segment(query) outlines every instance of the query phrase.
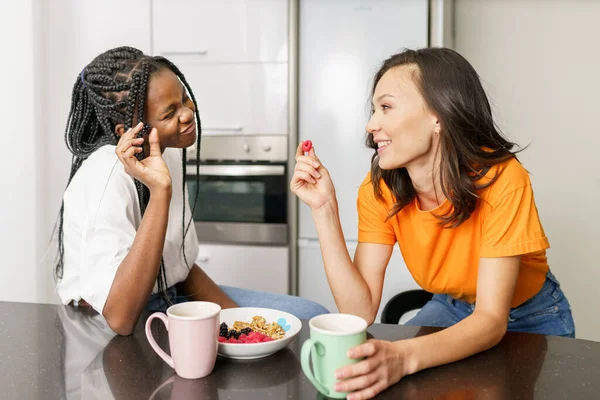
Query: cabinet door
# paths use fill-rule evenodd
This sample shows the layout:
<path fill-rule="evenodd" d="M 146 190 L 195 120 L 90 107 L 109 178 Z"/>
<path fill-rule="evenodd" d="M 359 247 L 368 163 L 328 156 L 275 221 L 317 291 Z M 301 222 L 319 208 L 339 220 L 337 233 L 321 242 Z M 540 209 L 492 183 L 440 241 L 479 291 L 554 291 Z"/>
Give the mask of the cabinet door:
<path fill-rule="evenodd" d="M 288 294 L 289 280 L 289 249 L 285 247 L 263 246 L 250 246 L 207 244 L 200 244 L 198 257 L 196 263 L 209 275 L 212 280 L 218 284 L 281 294 Z"/>
<path fill-rule="evenodd" d="M 206 135 L 238 135 L 242 134 L 259 135 L 287 135 L 288 102 L 287 89 L 287 63 L 237 64 L 204 64 L 193 62 L 177 63 L 191 86 L 197 100 L 202 126 L 202 133 Z"/>
<path fill-rule="evenodd" d="M 167 57 L 184 55 L 200 62 L 286 62 L 288 58 L 288 9 L 286 0 L 229 0 L 225 1 L 207 0 L 154 0 L 152 13 L 153 53 Z"/>

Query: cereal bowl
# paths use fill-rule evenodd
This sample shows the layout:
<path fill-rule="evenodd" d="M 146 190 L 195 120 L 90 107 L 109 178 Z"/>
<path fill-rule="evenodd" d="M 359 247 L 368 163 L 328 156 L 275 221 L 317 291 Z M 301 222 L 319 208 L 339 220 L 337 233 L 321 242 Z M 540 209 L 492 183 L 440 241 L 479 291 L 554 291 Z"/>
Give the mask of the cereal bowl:
<path fill-rule="evenodd" d="M 220 315 L 220 319 L 221 323 L 226 323 L 229 328 L 233 327 L 236 321 L 240 321 L 250 323 L 256 315 L 264 318 L 267 324 L 276 323 L 282 328 L 285 334 L 282 338 L 266 342 L 256 343 L 218 343 L 218 354 L 225 357 L 236 359 L 254 359 L 268 356 L 284 348 L 291 343 L 302 327 L 302 323 L 298 318 L 291 314 L 274 309 L 247 307 L 239 307 L 241 308 L 222 309 Z"/>

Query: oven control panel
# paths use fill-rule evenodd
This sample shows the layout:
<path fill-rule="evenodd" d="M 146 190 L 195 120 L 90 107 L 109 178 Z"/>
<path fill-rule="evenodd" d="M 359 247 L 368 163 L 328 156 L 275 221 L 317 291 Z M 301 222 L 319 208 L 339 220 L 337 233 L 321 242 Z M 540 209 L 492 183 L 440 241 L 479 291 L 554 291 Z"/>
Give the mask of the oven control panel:
<path fill-rule="evenodd" d="M 241 161 L 252 161 L 285 162 L 288 160 L 288 140 L 286 136 L 256 136 L 238 135 L 236 136 L 206 136 L 201 138 L 201 152 L 200 157 L 202 161 L 220 161 L 224 160 Z M 196 144 L 187 148 L 187 159 L 193 162 L 196 158 Z"/>

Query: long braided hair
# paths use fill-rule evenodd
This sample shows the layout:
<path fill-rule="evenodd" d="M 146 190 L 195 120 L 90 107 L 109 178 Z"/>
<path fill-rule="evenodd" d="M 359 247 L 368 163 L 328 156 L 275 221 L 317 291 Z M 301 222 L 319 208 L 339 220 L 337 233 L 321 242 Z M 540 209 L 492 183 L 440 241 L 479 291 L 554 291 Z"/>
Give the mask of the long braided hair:
<path fill-rule="evenodd" d="M 119 47 L 107 51 L 94 59 L 78 76 L 73 87 L 71 103 L 65 134 L 65 142 L 72 155 L 72 162 L 67 187 L 85 160 L 95 151 L 105 145 L 116 145 L 120 139 L 115 130 L 117 124 L 122 123 L 127 131 L 139 121 L 144 121 L 144 107 L 147 95 L 148 82 L 152 74 L 167 67 L 181 80 L 194 104 L 197 127 L 196 164 L 196 178 L 198 182 L 201 135 L 201 124 L 196 100 L 190 86 L 181 72 L 172 62 L 161 56 L 152 57 L 145 55 L 140 50 L 129 47 Z M 183 236 L 181 249 L 185 262 L 189 266 L 185 253 L 185 237 L 190 227 L 199 192 L 199 184 L 196 185 L 195 197 L 190 218 L 186 225 L 185 206 L 185 176 L 186 148 L 182 152 L 183 184 L 183 199 L 184 203 L 182 221 Z M 58 250 L 55 274 L 56 279 L 62 279 L 64 266 L 63 223 L 64 201 L 62 202 L 58 222 Z M 150 200 L 150 190 L 141 182 L 134 179 L 142 217 Z M 158 289 L 167 304 L 172 304 L 167 293 L 167 281 L 164 260 L 161 256 L 160 268 L 157 278 Z"/>

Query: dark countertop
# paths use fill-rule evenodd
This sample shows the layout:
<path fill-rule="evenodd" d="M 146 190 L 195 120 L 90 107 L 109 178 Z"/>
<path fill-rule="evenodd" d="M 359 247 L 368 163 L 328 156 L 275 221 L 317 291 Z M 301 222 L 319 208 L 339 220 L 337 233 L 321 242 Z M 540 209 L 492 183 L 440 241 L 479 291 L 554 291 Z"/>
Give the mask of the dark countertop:
<path fill-rule="evenodd" d="M 181 379 L 155 354 L 148 344 L 143 330 L 146 313 L 138 324 L 134 335 L 127 337 L 115 336 L 100 316 L 91 311 L 62 306 L 0 302 L 0 398 L 19 399 L 55 399 L 70 398 L 115 399 L 147 399 L 155 392 L 155 399 L 241 399 L 321 399 L 300 368 L 299 356 L 301 345 L 309 335 L 306 320 L 301 332 L 289 347 L 267 358 L 251 361 L 241 361 L 219 358 L 213 372 L 206 378 L 195 380 Z M 405 378 L 377 397 L 384 399 L 428 399 L 433 398 L 456 399 L 596 399 L 600 397 L 600 343 L 588 341 L 509 332 L 500 344 L 491 350 L 462 361 L 424 371 Z M 432 332 L 432 329 L 376 324 L 369 328 L 369 334 L 378 339 L 396 340 Z M 156 323 L 153 327 L 157 341 L 163 348 L 168 347 L 164 325 Z"/>

